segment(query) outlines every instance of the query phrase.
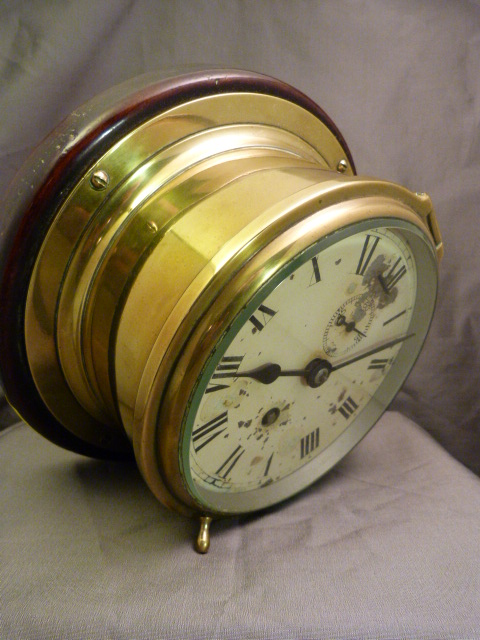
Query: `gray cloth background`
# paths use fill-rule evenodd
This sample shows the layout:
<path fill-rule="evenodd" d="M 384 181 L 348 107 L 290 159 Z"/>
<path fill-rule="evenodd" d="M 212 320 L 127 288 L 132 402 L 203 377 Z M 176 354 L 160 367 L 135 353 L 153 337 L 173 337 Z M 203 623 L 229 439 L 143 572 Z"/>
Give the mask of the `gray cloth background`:
<path fill-rule="evenodd" d="M 480 486 L 478 478 L 451 457 L 419 427 L 400 414 L 388 412 L 362 442 L 338 467 L 308 491 L 267 513 L 215 523 L 211 551 L 203 557 L 191 550 L 196 524 L 167 511 L 156 502 L 134 468 L 88 460 L 54 447 L 24 425 L 12 427 L 0 436 L 1 482 L 16 494 L 1 496 L 0 638 L 5 639 L 64 640 L 247 639 L 400 639 L 480 638 Z"/>
<path fill-rule="evenodd" d="M 0 438 L 0 638 L 422 638 L 480 638 L 479 563 L 480 521 L 479 326 L 480 247 L 480 2 L 456 0 L 258 1 L 50 0 L 0 2 L 0 194 L 33 147 L 68 113 L 101 90 L 145 71 L 202 63 L 259 70 L 291 83 L 319 103 L 342 130 L 360 174 L 389 179 L 432 196 L 446 246 L 437 311 L 425 349 L 392 408 L 367 438 L 333 473 L 302 496 L 266 514 L 217 525 L 210 555 L 201 559 L 190 550 L 195 525 L 167 512 L 152 499 L 132 469 L 87 461 L 55 448 L 24 426 L 10 427 Z M 11 413 L 2 412 L 0 426 L 12 420 Z"/>

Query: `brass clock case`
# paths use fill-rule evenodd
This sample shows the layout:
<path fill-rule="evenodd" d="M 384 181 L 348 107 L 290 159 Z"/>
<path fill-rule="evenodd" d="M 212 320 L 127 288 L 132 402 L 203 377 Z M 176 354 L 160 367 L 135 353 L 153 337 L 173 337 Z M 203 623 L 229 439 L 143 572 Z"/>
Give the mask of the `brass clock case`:
<path fill-rule="evenodd" d="M 126 457 L 134 450 L 141 471 L 157 497 L 168 506 L 187 513 L 203 511 L 185 484 L 180 455 L 184 416 L 196 385 L 225 331 L 267 281 L 316 241 L 366 220 L 395 220 L 419 230 L 439 261 L 443 248 L 429 197 L 386 182 L 356 177 L 352 157 L 338 129 L 318 106 L 290 86 L 260 74 L 231 70 L 210 70 L 163 78 L 148 76 L 114 89 L 77 110 L 37 149 L 12 186 L 6 201 L 6 222 L 2 231 L 0 345 L 2 382 L 9 400 L 25 420 L 50 440 L 73 451 L 99 457 Z"/>

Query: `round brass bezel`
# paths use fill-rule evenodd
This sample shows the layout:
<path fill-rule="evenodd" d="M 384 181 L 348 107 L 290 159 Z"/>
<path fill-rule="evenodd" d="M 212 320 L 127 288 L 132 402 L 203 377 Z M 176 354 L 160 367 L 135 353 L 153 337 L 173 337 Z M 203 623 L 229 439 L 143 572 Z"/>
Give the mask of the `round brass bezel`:
<path fill-rule="evenodd" d="M 357 181 L 342 185 L 317 185 L 287 202 L 280 203 L 264 214 L 263 220 L 255 220 L 258 225 L 254 243 L 246 249 L 249 258 L 241 250 L 226 262 L 215 283 L 206 288 L 202 285 L 187 292 L 179 304 L 176 330 L 168 340 L 160 339 L 153 350 L 142 380 L 135 414 L 134 433 L 134 446 L 138 464 L 148 484 L 159 499 L 164 500 L 166 494 L 173 493 L 177 500 L 176 509 L 225 515 L 229 509 L 216 510 L 193 496 L 186 482 L 182 462 L 183 432 L 191 401 L 199 381 L 204 377 L 213 353 L 228 329 L 256 298 L 259 291 L 291 262 L 313 245 L 339 231 L 391 220 L 394 227 L 401 223 L 418 230 L 432 259 L 430 266 L 428 288 L 431 296 L 425 304 L 426 313 L 417 343 L 408 347 L 418 353 L 429 326 L 435 300 L 436 282 L 436 259 L 435 244 L 424 221 L 425 201 L 403 189 L 387 183 Z M 237 510 L 252 510 L 268 506 L 252 500 L 250 507 Z M 366 434 L 364 429 L 357 441 Z M 378 419 L 377 415 L 368 428 Z M 221 357 L 221 349 L 215 358 Z"/>

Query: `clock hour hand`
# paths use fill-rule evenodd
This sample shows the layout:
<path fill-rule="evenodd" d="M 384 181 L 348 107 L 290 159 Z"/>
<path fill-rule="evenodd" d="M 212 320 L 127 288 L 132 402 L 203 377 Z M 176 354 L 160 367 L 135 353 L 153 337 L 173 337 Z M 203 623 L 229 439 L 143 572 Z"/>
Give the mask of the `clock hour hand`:
<path fill-rule="evenodd" d="M 313 359 L 304 369 L 296 370 L 282 370 L 279 364 L 273 363 L 268 363 L 248 372 L 238 372 L 232 375 L 237 378 L 251 378 L 263 384 L 270 384 L 276 381 L 280 377 L 304 377 L 308 385 L 313 388 L 321 386 L 328 378 L 331 373 L 337 370 L 371 356 L 388 348 L 390 348 L 415 336 L 416 334 L 412 333 L 389 340 L 348 359 L 333 365 L 327 360 L 320 358 Z"/>
<path fill-rule="evenodd" d="M 254 370 L 242 373 L 242 372 L 235 374 L 235 377 L 248 377 L 264 384 L 271 384 L 280 377 L 303 377 L 310 387 L 316 388 L 322 385 L 328 378 L 332 370 L 331 364 L 326 360 L 319 358 L 315 358 L 307 365 L 305 369 L 295 370 L 282 370 L 279 364 L 270 363 L 262 366 Z"/>
<path fill-rule="evenodd" d="M 274 382 L 282 373 L 280 365 L 272 363 L 268 363 L 257 368 L 253 370 L 245 372 L 238 372 L 234 374 L 234 377 L 239 378 L 251 378 L 263 384 L 270 384 Z"/>
<path fill-rule="evenodd" d="M 252 371 L 235 373 L 235 377 L 245 377 L 254 379 L 259 382 L 265 384 L 270 384 L 276 381 L 280 377 L 303 377 L 311 388 L 315 388 L 324 383 L 328 378 L 332 369 L 331 364 L 326 360 L 319 358 L 315 358 L 309 363 L 305 369 L 295 370 L 282 370 L 279 364 L 271 363 L 266 364 Z"/>

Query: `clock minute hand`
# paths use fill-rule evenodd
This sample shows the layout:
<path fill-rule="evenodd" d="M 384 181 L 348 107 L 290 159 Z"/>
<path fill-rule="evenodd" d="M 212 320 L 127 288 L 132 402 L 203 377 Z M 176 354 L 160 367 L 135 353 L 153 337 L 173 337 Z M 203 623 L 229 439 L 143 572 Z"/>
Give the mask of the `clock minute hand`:
<path fill-rule="evenodd" d="M 390 348 L 411 338 L 415 336 L 415 333 L 411 333 L 385 342 L 374 347 L 349 359 L 340 362 L 336 364 L 332 365 L 332 372 L 347 366 L 368 357 L 380 352 L 388 348 Z"/>

